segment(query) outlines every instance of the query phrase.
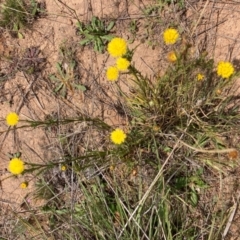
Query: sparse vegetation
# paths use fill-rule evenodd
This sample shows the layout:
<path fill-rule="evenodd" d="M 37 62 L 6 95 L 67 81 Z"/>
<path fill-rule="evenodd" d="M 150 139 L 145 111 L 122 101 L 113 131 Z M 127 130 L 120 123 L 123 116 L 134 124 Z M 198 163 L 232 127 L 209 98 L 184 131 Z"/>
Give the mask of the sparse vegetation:
<path fill-rule="evenodd" d="M 31 25 L 38 13 L 40 13 L 43 9 L 39 9 L 39 4 L 34 0 L 7 0 L 1 5 L 0 20 L 0 26 L 8 30 L 13 34 L 15 34 L 20 38 L 24 37 L 23 36 L 21 32 L 21 31 L 24 27 L 29 26 Z"/>
<path fill-rule="evenodd" d="M 93 16 L 91 21 L 87 24 L 80 22 L 77 23 L 77 27 L 79 31 L 80 34 L 84 39 L 80 41 L 80 44 L 84 46 L 85 45 L 93 44 L 93 46 L 94 50 L 101 53 L 104 52 L 106 43 L 108 43 L 113 37 L 110 33 L 115 24 L 114 21 L 110 21 L 108 25 L 107 25 L 101 20 L 97 17 Z"/>

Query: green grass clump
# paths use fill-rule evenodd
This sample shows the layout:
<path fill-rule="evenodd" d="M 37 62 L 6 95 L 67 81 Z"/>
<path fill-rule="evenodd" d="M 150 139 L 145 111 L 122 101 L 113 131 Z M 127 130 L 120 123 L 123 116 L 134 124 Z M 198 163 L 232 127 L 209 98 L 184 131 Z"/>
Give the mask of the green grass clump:
<path fill-rule="evenodd" d="M 30 26 L 39 11 L 38 4 L 35 0 L 27 1 L 29 0 L 6 0 L 4 4 L 3 3 L 1 7 L 0 20 L 0 26 L 6 29 L 11 31 L 13 34 L 17 34 L 19 38 L 23 36 L 22 35 L 19 31 L 25 27 Z"/>

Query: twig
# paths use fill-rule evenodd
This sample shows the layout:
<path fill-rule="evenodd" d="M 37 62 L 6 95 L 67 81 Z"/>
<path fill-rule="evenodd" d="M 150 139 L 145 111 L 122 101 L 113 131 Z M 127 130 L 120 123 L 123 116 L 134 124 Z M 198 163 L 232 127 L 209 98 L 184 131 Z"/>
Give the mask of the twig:
<path fill-rule="evenodd" d="M 236 202 L 234 198 L 233 201 L 234 199 L 234 204 L 233 209 L 231 215 L 230 215 L 226 226 L 223 233 L 222 240 L 224 240 L 228 233 L 234 217 L 236 213 L 239 203 L 240 194 L 239 193 L 237 198 Z"/>

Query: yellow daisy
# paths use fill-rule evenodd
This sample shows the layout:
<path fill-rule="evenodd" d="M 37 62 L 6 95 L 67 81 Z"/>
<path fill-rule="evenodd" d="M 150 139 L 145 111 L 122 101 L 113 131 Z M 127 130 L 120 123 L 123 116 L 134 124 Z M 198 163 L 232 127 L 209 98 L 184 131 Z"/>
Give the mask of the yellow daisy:
<path fill-rule="evenodd" d="M 124 39 L 120 38 L 113 38 L 109 43 L 107 48 L 110 55 L 114 57 L 120 57 L 126 54 L 127 52 L 127 43 Z"/>
<path fill-rule="evenodd" d="M 179 34 L 177 30 L 173 28 L 169 28 L 165 30 L 163 34 L 163 38 L 165 43 L 168 45 L 170 45 L 175 44 L 179 37 Z"/>
<path fill-rule="evenodd" d="M 120 59 L 119 57 L 116 61 L 116 65 L 119 71 L 123 71 L 127 70 L 130 65 L 130 62 L 125 58 L 120 57 Z"/>
<path fill-rule="evenodd" d="M 19 117 L 17 113 L 13 112 L 10 112 L 6 117 L 6 121 L 7 125 L 11 126 L 15 126 L 18 122 L 19 121 Z"/>
<path fill-rule="evenodd" d="M 24 170 L 24 162 L 19 158 L 14 158 L 10 160 L 8 167 L 9 172 L 10 172 L 15 175 L 21 174 Z"/>
<path fill-rule="evenodd" d="M 197 74 L 197 79 L 198 81 L 202 81 L 204 79 L 204 75 L 200 73 Z"/>
<path fill-rule="evenodd" d="M 116 130 L 115 128 L 115 130 L 111 132 L 110 138 L 111 140 L 114 144 L 118 144 L 118 145 L 123 143 L 125 141 L 126 137 L 126 135 L 123 130 L 117 128 Z"/>
<path fill-rule="evenodd" d="M 228 78 L 234 73 L 234 69 L 233 65 L 229 62 L 220 61 L 218 64 L 217 69 L 217 75 L 223 78 Z"/>
<path fill-rule="evenodd" d="M 119 76 L 119 72 L 118 68 L 114 66 L 109 66 L 111 67 L 108 67 L 106 74 L 108 80 L 111 81 L 115 81 L 117 80 Z"/>

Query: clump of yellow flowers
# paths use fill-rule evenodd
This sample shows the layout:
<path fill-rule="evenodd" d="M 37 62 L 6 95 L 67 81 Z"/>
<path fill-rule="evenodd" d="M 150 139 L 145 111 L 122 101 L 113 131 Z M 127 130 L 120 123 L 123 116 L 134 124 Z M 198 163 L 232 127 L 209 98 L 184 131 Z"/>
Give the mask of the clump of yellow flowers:
<path fill-rule="evenodd" d="M 118 144 L 118 145 L 123 143 L 124 141 L 125 143 L 126 135 L 122 129 L 117 128 L 116 130 L 115 128 L 115 130 L 111 132 L 110 138 L 111 140 L 114 144 Z"/>
<path fill-rule="evenodd" d="M 217 75 L 223 78 L 228 78 L 234 73 L 234 69 L 233 65 L 229 62 L 220 61 L 218 64 L 217 69 Z"/>
<path fill-rule="evenodd" d="M 111 56 L 116 58 L 116 64 L 113 66 L 108 67 L 106 72 L 106 76 L 109 81 L 115 81 L 117 80 L 119 76 L 119 72 L 121 72 L 125 71 L 129 68 L 130 64 L 130 63 L 127 58 L 126 58 L 123 56 L 127 54 L 127 42 L 122 38 L 120 38 L 116 37 L 111 40 L 108 45 L 108 52 Z"/>

